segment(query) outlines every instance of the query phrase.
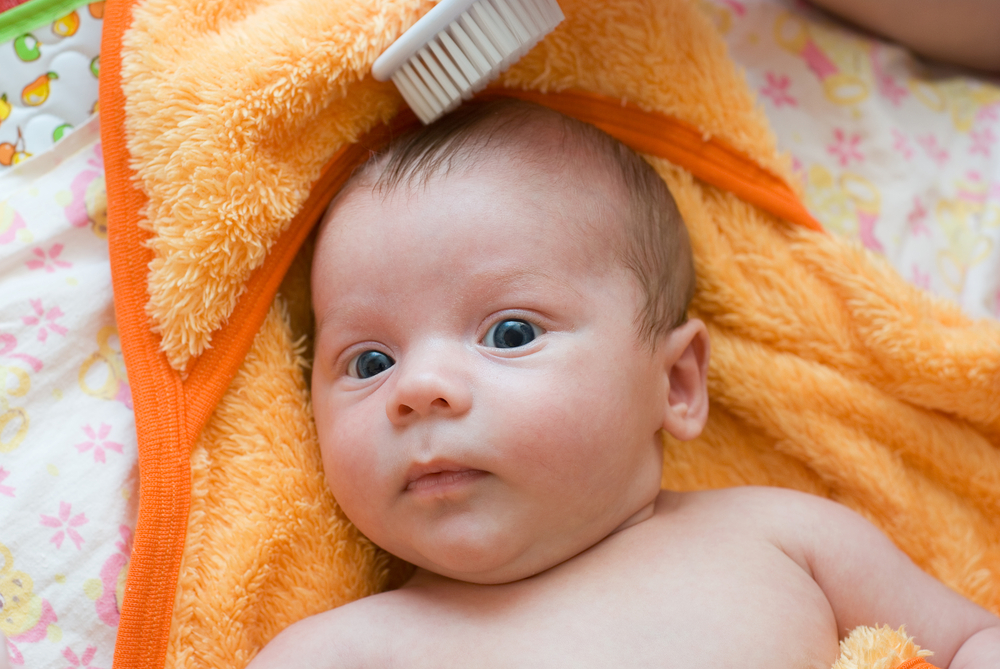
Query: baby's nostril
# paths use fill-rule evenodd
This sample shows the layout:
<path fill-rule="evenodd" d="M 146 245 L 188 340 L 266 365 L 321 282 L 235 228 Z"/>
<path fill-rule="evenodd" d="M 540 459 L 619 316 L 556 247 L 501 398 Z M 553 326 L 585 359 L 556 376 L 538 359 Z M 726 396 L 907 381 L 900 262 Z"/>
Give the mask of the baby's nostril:
<path fill-rule="evenodd" d="M 449 408 L 449 403 L 443 398 L 437 398 L 432 402 L 432 406 L 443 408 Z"/>
<path fill-rule="evenodd" d="M 414 410 L 412 408 L 404 404 L 401 404 L 398 409 L 399 416 L 406 416 Z"/>

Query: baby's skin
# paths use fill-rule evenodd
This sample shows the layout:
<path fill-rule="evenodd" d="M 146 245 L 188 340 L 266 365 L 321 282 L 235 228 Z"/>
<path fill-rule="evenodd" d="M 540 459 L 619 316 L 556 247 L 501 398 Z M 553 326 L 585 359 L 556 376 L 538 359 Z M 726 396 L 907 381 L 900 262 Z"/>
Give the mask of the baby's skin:
<path fill-rule="evenodd" d="M 922 572 L 881 533 L 852 511 L 827 500 L 787 490 L 756 488 L 684 493 L 660 490 L 663 430 L 682 440 L 697 437 L 707 418 L 708 337 L 703 323 L 693 319 L 648 343 L 637 336 L 636 316 L 643 293 L 613 252 L 620 234 L 614 211 L 622 193 L 574 147 L 555 139 L 536 150 L 566 154 L 557 171 L 519 155 L 500 155 L 379 194 L 366 185 L 350 189 L 333 205 L 318 242 L 313 271 L 313 297 L 317 323 L 313 400 L 326 477 L 345 514 L 375 543 L 418 567 L 407 585 L 301 621 L 278 635 L 250 666 L 346 669 L 354 667 L 626 667 L 828 669 L 839 655 L 838 641 L 857 625 L 903 625 L 941 668 L 1000 668 L 1000 620 Z"/>

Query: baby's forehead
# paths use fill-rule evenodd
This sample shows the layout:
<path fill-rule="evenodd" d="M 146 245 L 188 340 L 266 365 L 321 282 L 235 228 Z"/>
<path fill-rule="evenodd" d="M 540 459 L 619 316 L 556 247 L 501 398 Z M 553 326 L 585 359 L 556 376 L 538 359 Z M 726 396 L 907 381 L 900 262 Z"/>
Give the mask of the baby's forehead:
<path fill-rule="evenodd" d="M 439 198 L 441 208 L 449 206 L 450 190 L 445 186 L 448 179 L 462 178 L 489 182 L 508 207 L 545 207 L 553 224 L 543 232 L 548 237 L 561 235 L 577 243 L 584 261 L 604 266 L 625 243 L 629 201 L 620 166 L 604 146 L 565 123 L 563 118 L 546 111 L 543 115 L 531 114 L 518 125 L 503 122 L 498 128 L 485 124 L 457 139 L 436 137 L 419 134 L 392 146 L 384 153 L 375 156 L 358 170 L 328 210 L 320 234 L 321 243 L 333 229 L 358 225 L 361 208 L 381 207 L 388 212 L 394 202 L 418 195 L 425 200 Z M 326 257 L 320 243 L 314 262 L 323 263 Z M 501 232 L 483 227 L 482 236 Z M 365 225 L 379 225 L 378 219 L 367 218 Z"/>
<path fill-rule="evenodd" d="M 381 208 L 388 211 L 400 202 L 416 196 L 425 201 L 436 201 L 441 208 L 449 207 L 454 193 L 447 182 L 459 179 L 487 184 L 498 194 L 502 193 L 505 207 L 546 208 L 553 224 L 545 230 L 547 234 L 599 239 L 604 249 L 622 235 L 629 207 L 627 193 L 611 167 L 578 142 L 550 141 L 545 145 L 539 142 L 530 145 L 512 143 L 499 146 L 490 146 L 455 157 L 448 166 L 434 165 L 432 170 L 388 182 L 365 175 L 348 183 L 331 206 L 324 219 L 319 237 L 324 237 L 327 230 L 352 223 L 360 208 Z M 497 234 L 497 230 L 483 226 L 482 235 Z M 565 214 L 570 211 L 576 212 L 572 217 Z"/>
<path fill-rule="evenodd" d="M 486 245 L 491 238 L 527 233 L 543 244 L 555 242 L 576 268 L 587 268 L 587 274 L 601 273 L 618 260 L 623 240 L 625 209 L 623 199 L 613 194 L 614 186 L 598 166 L 582 161 L 551 161 L 543 154 L 528 156 L 519 152 L 497 152 L 489 160 L 460 166 L 447 174 L 439 174 L 426 179 L 398 184 L 391 190 L 379 190 L 370 183 L 356 183 L 338 197 L 323 223 L 314 258 L 314 274 L 332 261 L 343 267 L 362 262 L 360 254 L 351 251 L 376 243 L 382 247 L 401 244 L 396 218 L 400 211 L 417 207 L 422 213 L 431 212 L 426 220 L 416 216 L 406 218 L 408 227 L 433 228 L 437 216 L 446 216 L 449 221 L 465 216 L 471 223 L 465 228 Z M 456 184 L 467 186 L 481 197 L 466 211 L 469 200 L 456 195 Z M 515 252 L 515 246 L 491 244 L 498 262 Z M 543 220 L 544 225 L 521 228 L 509 219 L 526 217 Z M 459 243 L 446 236 L 440 239 L 440 256 L 447 256 L 447 248 Z M 400 258 L 400 269 L 418 261 L 403 254 Z M 486 211 L 475 211 L 481 203 Z"/>

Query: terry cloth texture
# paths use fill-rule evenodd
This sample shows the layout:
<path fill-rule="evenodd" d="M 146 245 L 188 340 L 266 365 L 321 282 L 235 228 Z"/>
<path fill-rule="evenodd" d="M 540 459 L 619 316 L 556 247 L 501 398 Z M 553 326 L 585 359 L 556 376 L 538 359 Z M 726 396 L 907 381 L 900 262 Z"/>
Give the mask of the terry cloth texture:
<path fill-rule="evenodd" d="M 115 667 L 241 666 L 286 623 L 388 586 L 406 574 L 346 523 L 322 482 L 301 357 L 282 307 L 272 299 L 297 247 L 354 165 L 383 126 L 404 105 L 392 85 L 374 82 L 367 73 L 376 56 L 432 4 L 418 0 L 124 0 L 108 3 L 104 52 L 101 91 L 112 261 L 122 345 L 134 390 L 141 473 L 141 506 L 115 658 Z M 678 490 L 760 483 L 795 488 L 836 499 L 867 516 L 929 572 L 994 612 L 1000 605 L 1000 326 L 965 318 L 958 309 L 923 295 L 862 249 L 787 222 L 796 212 L 771 205 L 787 198 L 789 173 L 762 115 L 711 23 L 685 0 L 561 0 L 567 20 L 503 77 L 494 93 L 530 91 L 558 106 L 569 89 L 588 92 L 571 103 L 641 150 L 668 183 L 689 226 L 699 284 L 691 314 L 706 321 L 712 335 L 711 416 L 704 436 L 690 443 L 665 442 L 664 484 Z M 658 152 L 627 119 L 644 118 L 651 139 L 693 128 L 703 150 Z M 847 666 L 895 667 L 883 652 L 879 661 Z M 289 303 L 303 303 L 302 289 L 287 288 Z M 736 164 L 756 164 L 759 175 L 748 177 Z"/>
<path fill-rule="evenodd" d="M 905 629 L 894 630 L 887 626 L 877 628 L 865 627 L 855 628 L 840 644 L 841 655 L 831 669 L 934 669 L 926 659 L 932 653 L 927 650 L 922 650 L 914 644 L 912 639 L 905 634 Z"/>

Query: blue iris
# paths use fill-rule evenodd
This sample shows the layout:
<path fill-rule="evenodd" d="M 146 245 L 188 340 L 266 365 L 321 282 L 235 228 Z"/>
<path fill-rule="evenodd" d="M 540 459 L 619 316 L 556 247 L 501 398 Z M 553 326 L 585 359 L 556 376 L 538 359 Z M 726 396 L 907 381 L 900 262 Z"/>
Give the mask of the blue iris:
<path fill-rule="evenodd" d="M 510 319 L 499 322 L 490 328 L 485 339 L 485 345 L 497 348 L 513 348 L 525 346 L 536 338 L 536 332 L 534 326 L 524 320 Z"/>
<path fill-rule="evenodd" d="M 355 358 L 354 365 L 354 370 L 358 378 L 365 379 L 379 374 L 394 365 L 394 360 L 384 353 L 374 350 L 370 350 L 362 353 Z"/>

